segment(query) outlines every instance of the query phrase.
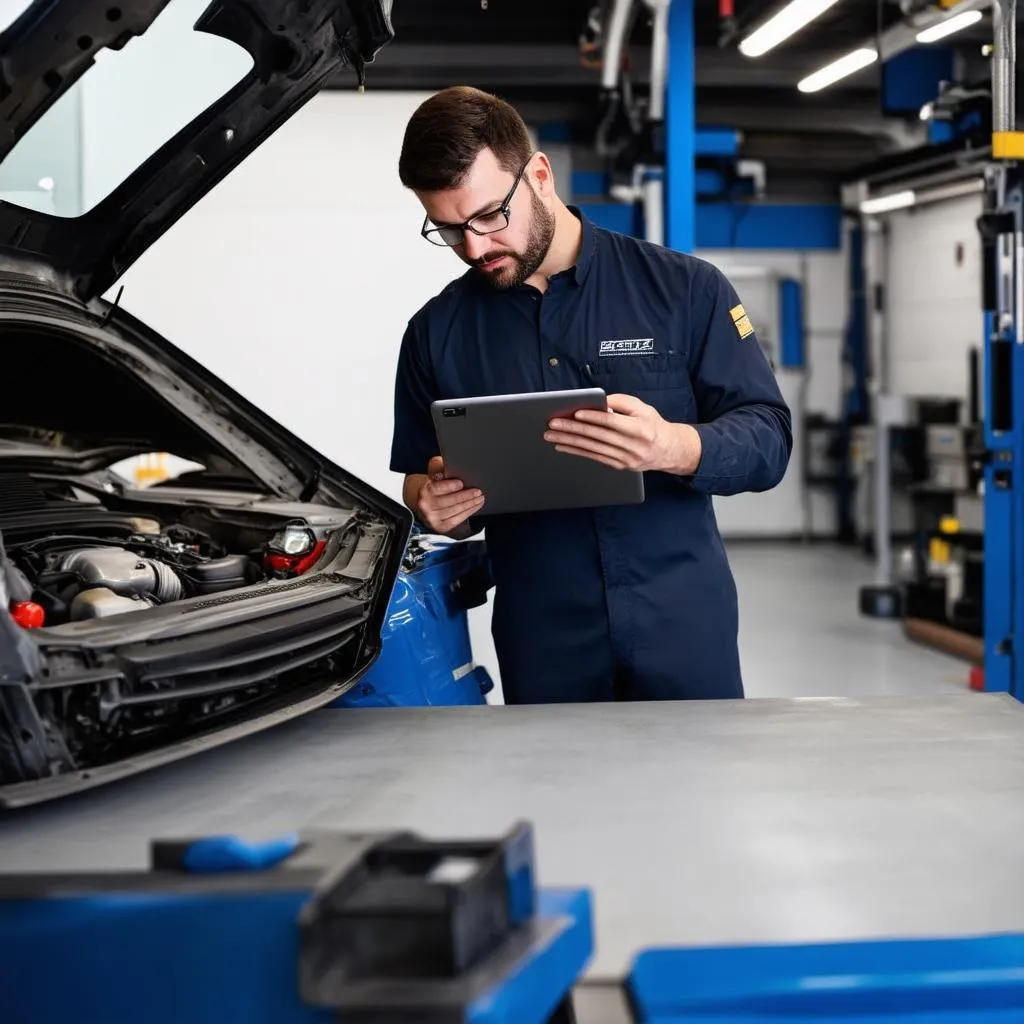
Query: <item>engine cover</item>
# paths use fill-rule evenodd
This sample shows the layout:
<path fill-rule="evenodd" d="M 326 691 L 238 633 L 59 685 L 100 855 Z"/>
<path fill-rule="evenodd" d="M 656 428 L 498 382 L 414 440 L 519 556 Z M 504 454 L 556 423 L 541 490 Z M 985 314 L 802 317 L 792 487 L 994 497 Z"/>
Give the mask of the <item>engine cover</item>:
<path fill-rule="evenodd" d="M 96 587 L 105 588 L 117 595 L 128 598 L 150 596 L 163 603 L 180 599 L 184 592 L 183 583 L 171 567 L 154 559 L 142 557 L 122 548 L 105 547 L 78 550 L 65 557 L 61 566 L 63 571 L 76 573 L 85 590 Z"/>

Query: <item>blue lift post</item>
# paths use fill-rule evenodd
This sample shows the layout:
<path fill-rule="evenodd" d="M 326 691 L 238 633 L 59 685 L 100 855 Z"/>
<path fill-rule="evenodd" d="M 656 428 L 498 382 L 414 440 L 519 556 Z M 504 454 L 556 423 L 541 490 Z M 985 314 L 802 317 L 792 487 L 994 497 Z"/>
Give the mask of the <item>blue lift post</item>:
<path fill-rule="evenodd" d="M 666 222 L 665 245 L 675 250 L 691 253 L 695 250 L 696 216 L 696 142 L 697 134 L 695 104 L 695 33 L 693 0 L 673 0 L 669 13 L 668 68 L 666 94 L 665 152 L 666 174 Z"/>
<path fill-rule="evenodd" d="M 1015 92 L 1015 64 L 1016 34 L 1015 6 L 999 0 L 992 5 L 995 33 L 992 63 L 992 165 L 986 179 L 985 209 L 980 221 L 984 275 L 985 381 L 986 385 L 985 438 L 988 457 L 985 469 L 984 528 L 985 559 L 984 588 L 985 690 L 1008 693 L 1024 701 L 1024 484 L 1019 475 L 1024 462 L 1024 310 L 1019 308 L 1024 280 L 1021 246 L 1024 242 L 1024 133 L 1016 131 Z"/>

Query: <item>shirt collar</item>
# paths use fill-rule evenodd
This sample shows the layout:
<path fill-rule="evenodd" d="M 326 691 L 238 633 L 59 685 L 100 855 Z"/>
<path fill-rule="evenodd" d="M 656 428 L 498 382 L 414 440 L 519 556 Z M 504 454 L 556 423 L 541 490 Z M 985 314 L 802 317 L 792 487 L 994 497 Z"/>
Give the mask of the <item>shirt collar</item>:
<path fill-rule="evenodd" d="M 594 258 L 597 240 L 595 227 L 589 218 L 585 216 L 578 207 L 570 205 L 569 210 L 580 220 L 582 228 L 582 242 L 578 258 L 573 269 L 574 278 L 577 284 L 583 284 L 589 272 Z"/>

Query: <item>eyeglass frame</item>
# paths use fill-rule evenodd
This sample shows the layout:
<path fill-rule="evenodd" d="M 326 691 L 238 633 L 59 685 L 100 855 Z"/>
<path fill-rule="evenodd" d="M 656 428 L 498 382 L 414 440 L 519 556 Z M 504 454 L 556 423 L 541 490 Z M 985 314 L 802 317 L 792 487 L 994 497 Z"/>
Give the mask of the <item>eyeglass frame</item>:
<path fill-rule="evenodd" d="M 449 224 L 428 226 L 431 222 L 429 215 L 426 216 L 421 230 L 421 236 L 430 243 L 439 247 L 452 248 L 460 244 L 464 244 L 466 231 L 468 230 L 479 237 L 484 237 L 504 230 L 510 225 L 511 209 L 511 202 L 522 180 L 526 170 L 535 154 L 531 154 L 519 171 L 512 185 L 499 206 L 492 210 L 481 213 L 460 224 Z M 472 222 L 486 216 L 492 216 L 498 213 L 504 214 L 505 225 L 489 231 L 479 231 L 472 226 Z M 461 242 L 449 243 L 444 241 L 434 242 L 429 235 L 437 232 L 440 238 L 440 231 L 458 229 L 462 236 Z"/>

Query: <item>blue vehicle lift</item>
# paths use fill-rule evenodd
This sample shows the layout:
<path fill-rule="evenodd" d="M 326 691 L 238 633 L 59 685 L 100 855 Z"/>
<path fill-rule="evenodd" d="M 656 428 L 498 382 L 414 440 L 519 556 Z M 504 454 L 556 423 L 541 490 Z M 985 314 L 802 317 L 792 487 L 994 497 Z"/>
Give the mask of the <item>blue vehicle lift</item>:
<path fill-rule="evenodd" d="M 985 360 L 985 442 L 988 455 L 985 468 L 984 527 L 985 558 L 984 585 L 985 690 L 1008 693 L 1024 701 L 1024 483 L 1019 472 L 1024 463 L 1024 293 L 1024 132 L 1017 131 L 1015 105 L 1016 1 L 998 0 L 991 6 L 996 30 L 992 64 L 992 164 L 986 176 L 985 209 L 978 225 L 982 235 Z"/>

